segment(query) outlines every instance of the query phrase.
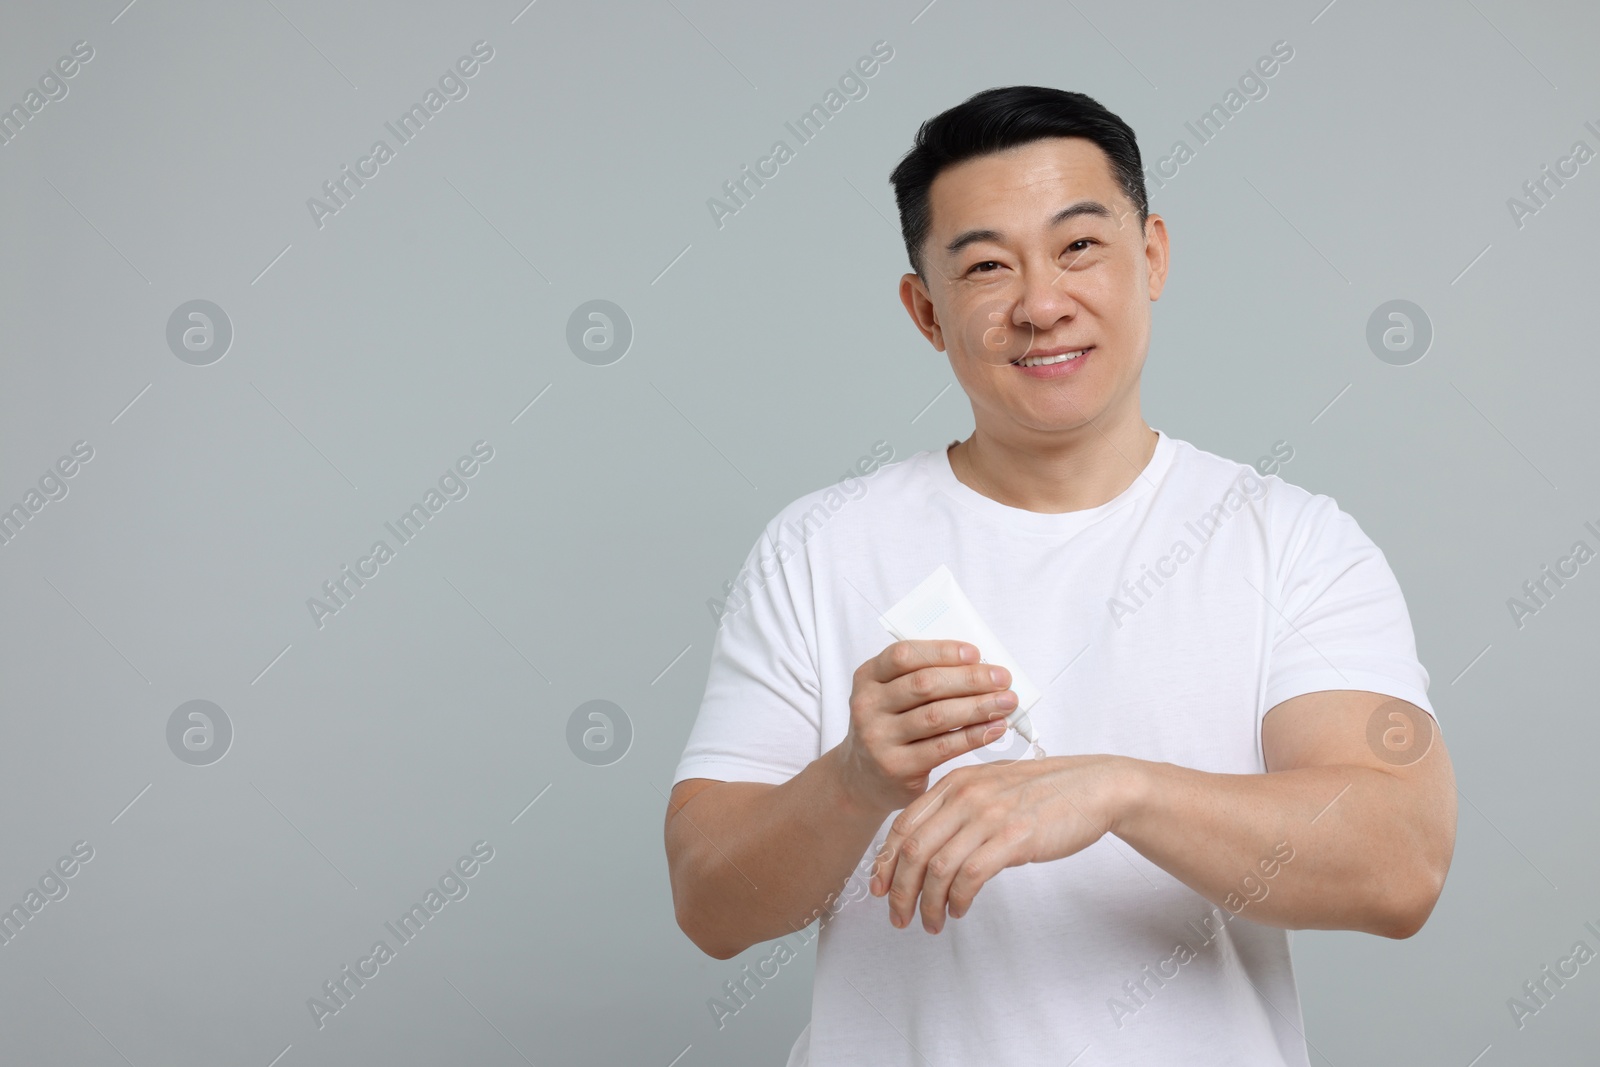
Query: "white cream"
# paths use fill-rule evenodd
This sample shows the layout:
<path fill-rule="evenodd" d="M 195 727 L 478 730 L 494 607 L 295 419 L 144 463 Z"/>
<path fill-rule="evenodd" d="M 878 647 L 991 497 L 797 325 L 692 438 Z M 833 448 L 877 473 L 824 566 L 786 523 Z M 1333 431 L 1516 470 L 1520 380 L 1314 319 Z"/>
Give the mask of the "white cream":
<path fill-rule="evenodd" d="M 978 649 L 980 661 L 1006 668 L 1011 674 L 1010 688 L 1018 697 L 1018 705 L 1004 720 L 1034 746 L 1035 759 L 1043 754 L 1027 712 L 1042 694 L 979 615 L 945 564 L 941 564 L 899 602 L 878 618 L 880 622 L 897 640 L 932 639 L 955 640 L 971 643 Z"/>

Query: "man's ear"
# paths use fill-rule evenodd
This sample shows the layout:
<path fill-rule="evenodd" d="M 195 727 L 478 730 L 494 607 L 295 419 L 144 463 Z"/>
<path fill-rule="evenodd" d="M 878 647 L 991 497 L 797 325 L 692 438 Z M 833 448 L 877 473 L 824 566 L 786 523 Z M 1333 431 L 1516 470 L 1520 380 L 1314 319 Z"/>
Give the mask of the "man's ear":
<path fill-rule="evenodd" d="M 945 351 L 941 327 L 937 319 L 937 315 L 923 280 L 913 271 L 902 276 L 899 291 L 902 302 L 916 327 L 930 342 L 937 351 Z"/>
<path fill-rule="evenodd" d="M 1157 300 L 1162 292 L 1168 271 L 1170 250 L 1167 230 L 1164 221 L 1159 215 L 1153 213 L 1147 216 L 1145 227 L 1145 250 L 1148 267 L 1148 285 L 1151 301 Z"/>

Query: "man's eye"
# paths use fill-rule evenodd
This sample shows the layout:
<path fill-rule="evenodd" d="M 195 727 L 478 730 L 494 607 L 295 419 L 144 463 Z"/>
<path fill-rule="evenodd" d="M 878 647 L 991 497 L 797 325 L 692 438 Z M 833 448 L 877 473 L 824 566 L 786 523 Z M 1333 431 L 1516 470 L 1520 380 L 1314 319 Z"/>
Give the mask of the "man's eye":
<path fill-rule="evenodd" d="M 1068 252 L 1072 251 L 1077 245 L 1084 244 L 1098 244 L 1099 242 L 1091 238 L 1084 238 L 1073 242 L 1066 248 Z M 1087 249 L 1082 250 L 1087 252 Z"/>
<path fill-rule="evenodd" d="M 982 261 L 969 268 L 968 273 L 972 273 L 986 266 L 999 267 L 998 261 Z M 990 271 L 981 271 L 986 273 Z"/>

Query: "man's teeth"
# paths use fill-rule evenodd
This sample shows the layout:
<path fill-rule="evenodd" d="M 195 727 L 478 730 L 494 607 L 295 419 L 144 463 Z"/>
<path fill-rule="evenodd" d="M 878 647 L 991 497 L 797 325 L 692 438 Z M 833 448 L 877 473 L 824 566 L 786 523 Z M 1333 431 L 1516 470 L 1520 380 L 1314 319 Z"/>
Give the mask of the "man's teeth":
<path fill-rule="evenodd" d="M 1029 367 L 1056 364 L 1081 356 L 1088 349 L 1083 349 L 1054 356 L 1026 357 L 1018 361 L 1018 365 Z"/>

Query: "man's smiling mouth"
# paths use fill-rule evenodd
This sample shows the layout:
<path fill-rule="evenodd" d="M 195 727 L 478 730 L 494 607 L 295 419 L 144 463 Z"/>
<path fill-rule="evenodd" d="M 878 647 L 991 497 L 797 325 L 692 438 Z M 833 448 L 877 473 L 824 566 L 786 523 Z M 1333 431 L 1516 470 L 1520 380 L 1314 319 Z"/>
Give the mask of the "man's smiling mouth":
<path fill-rule="evenodd" d="M 1051 365 L 1066 362 L 1080 357 L 1094 348 L 1092 345 L 1077 349 L 1070 349 L 1063 347 L 1041 350 L 1030 353 L 1014 361 L 1013 365 L 1026 367 Z"/>

